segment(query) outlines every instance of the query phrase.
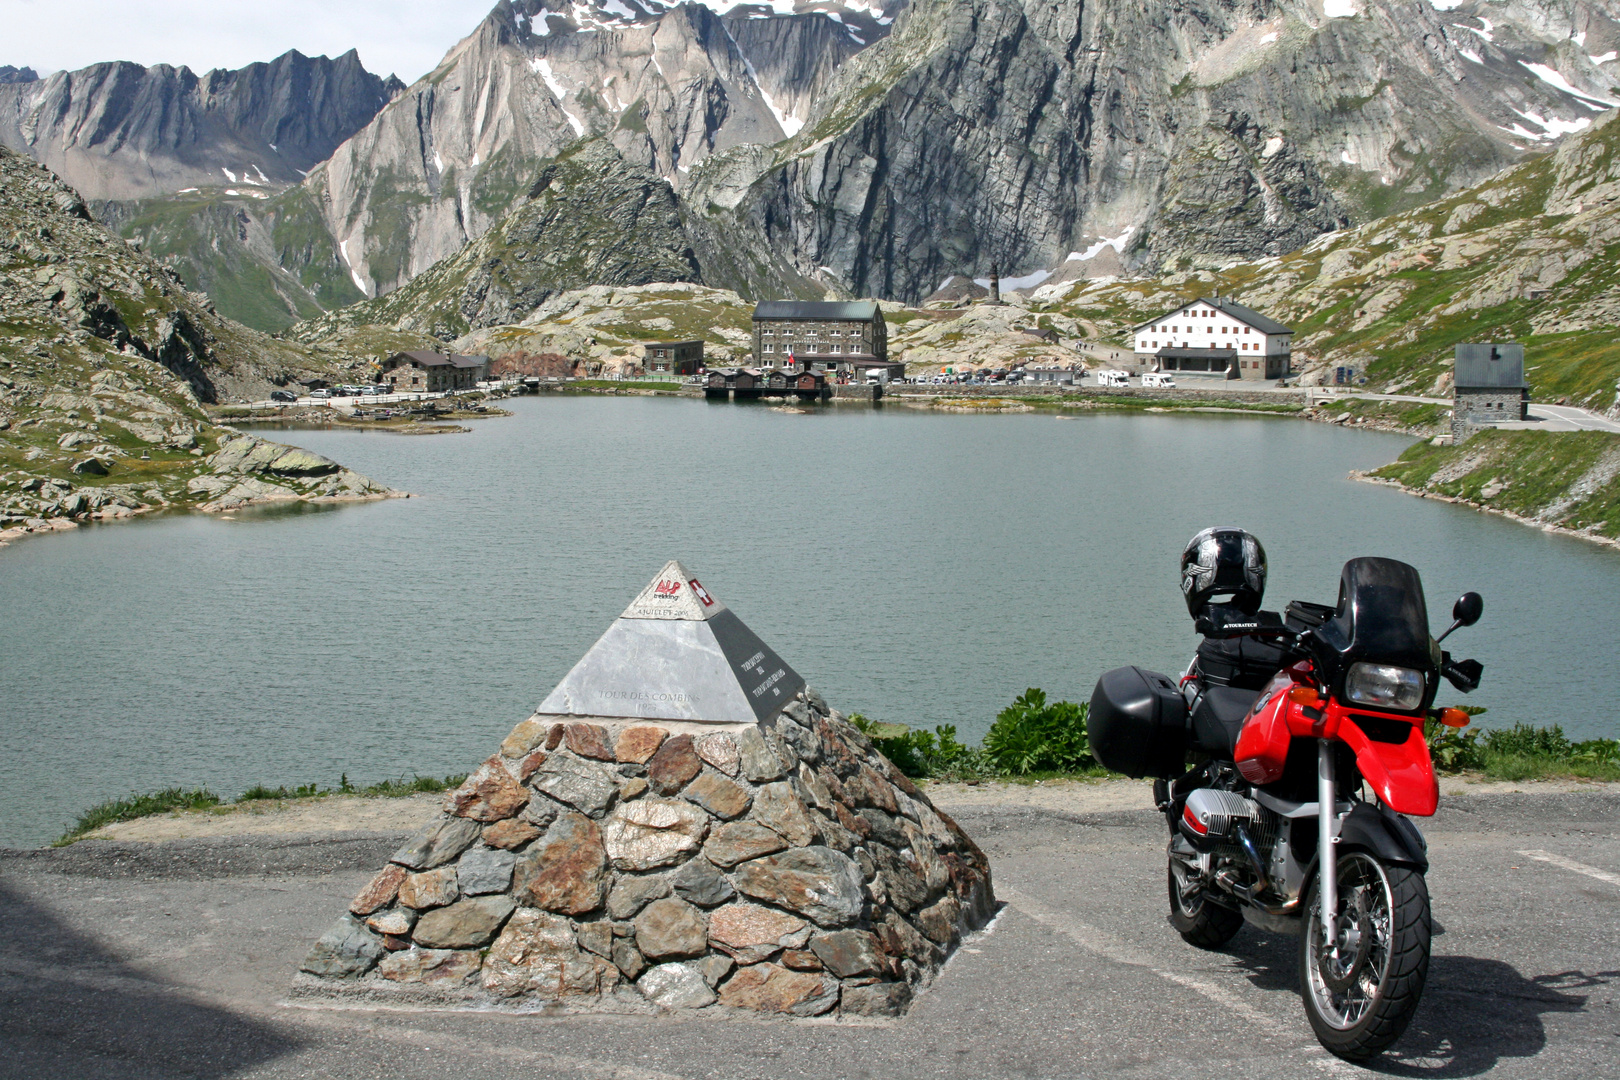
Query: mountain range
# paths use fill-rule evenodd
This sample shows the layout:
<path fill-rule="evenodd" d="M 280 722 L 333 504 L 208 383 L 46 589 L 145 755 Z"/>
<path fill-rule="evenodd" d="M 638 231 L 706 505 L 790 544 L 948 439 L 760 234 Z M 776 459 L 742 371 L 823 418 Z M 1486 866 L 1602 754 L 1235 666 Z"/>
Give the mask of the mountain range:
<path fill-rule="evenodd" d="M 85 192 L 96 215 L 214 297 L 221 310 L 267 330 L 381 296 L 340 322 L 378 318 L 451 337 L 581 283 L 597 272 L 566 255 L 579 202 L 535 181 L 561 167 L 567 190 L 637 191 L 638 209 L 605 284 L 653 282 L 678 254 L 676 279 L 762 296 L 864 295 L 915 302 L 957 273 L 1027 286 L 1108 272 L 1167 274 L 1287 255 L 1328 233 L 1448 198 L 1590 126 L 1618 100 L 1620 0 L 1198 0 L 1151 6 L 1111 0 L 857 0 L 736 5 L 630 0 L 504 0 L 429 73 L 406 87 L 364 72 L 353 52 L 334 60 L 289 54 L 271 64 L 196 77 L 184 69 L 109 64 L 43 78 L 0 77 L 0 141 L 46 163 Z"/>

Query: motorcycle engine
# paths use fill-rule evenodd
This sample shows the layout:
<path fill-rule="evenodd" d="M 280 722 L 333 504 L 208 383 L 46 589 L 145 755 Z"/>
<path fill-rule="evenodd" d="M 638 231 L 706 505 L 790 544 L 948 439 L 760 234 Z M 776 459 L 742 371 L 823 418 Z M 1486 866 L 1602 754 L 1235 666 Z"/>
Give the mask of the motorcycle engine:
<path fill-rule="evenodd" d="M 1202 787 L 1189 794 L 1177 824 L 1178 839 L 1191 849 L 1180 852 L 1183 861 L 1197 865 L 1199 876 L 1208 881 L 1216 881 L 1221 872 L 1234 873 L 1246 883 L 1262 887 L 1269 880 L 1280 878 L 1278 862 L 1281 819 L 1275 813 L 1237 792 Z"/>

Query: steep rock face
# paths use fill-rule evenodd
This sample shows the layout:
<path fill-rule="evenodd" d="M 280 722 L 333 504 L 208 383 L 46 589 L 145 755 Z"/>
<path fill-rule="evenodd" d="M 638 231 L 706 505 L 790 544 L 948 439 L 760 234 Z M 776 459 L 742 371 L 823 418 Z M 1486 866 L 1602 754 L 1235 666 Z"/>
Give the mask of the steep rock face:
<path fill-rule="evenodd" d="M 727 12 L 722 21 L 748 63 L 758 86 L 786 135 L 795 135 L 809 117 L 818 97 L 826 92 L 839 65 L 887 32 L 887 24 L 874 21 L 869 29 L 857 25 L 847 12 L 835 18 L 822 11 L 790 16 L 764 15 L 757 9 L 739 7 Z"/>
<path fill-rule="evenodd" d="M 521 321 L 553 294 L 590 285 L 632 286 L 658 282 L 698 282 L 702 280 L 693 248 L 683 229 L 678 201 L 667 183 L 647 169 L 626 162 L 610 144 L 597 138 L 578 143 L 542 169 L 524 200 L 494 228 L 456 254 L 389 295 L 348 308 L 299 328 L 299 337 L 317 341 L 341 325 L 389 325 L 452 339 L 472 329 Z"/>
<path fill-rule="evenodd" d="M 797 57 L 766 51 L 749 60 L 734 33 L 748 11 L 727 20 L 701 4 L 606 4 L 620 14 L 566 0 L 502 0 L 481 25 L 306 182 L 324 206 L 327 223 L 356 279 L 374 296 L 395 289 L 491 227 L 528 187 L 539 164 L 583 136 L 604 136 L 628 159 L 681 186 L 689 169 L 712 153 L 747 144 L 773 144 L 785 136 L 777 111 L 804 108 L 803 93 L 813 93 L 854 46 L 854 38 L 827 15 L 815 13 L 758 20 L 776 25 L 781 47 L 805 51 Z M 744 30 L 742 39 L 758 44 L 771 40 Z M 812 81 L 803 89 L 792 80 L 800 73 Z"/>
<path fill-rule="evenodd" d="M 92 200 L 131 199 L 173 192 L 188 187 L 230 183 L 262 188 L 295 182 L 374 116 L 401 87 L 395 78 L 383 79 L 366 71 L 353 50 L 334 60 L 289 52 L 269 63 L 253 64 L 236 71 L 214 70 L 200 76 L 183 67 L 106 63 L 37 80 L 0 83 L 0 142 L 41 161 Z"/>
<path fill-rule="evenodd" d="M 1328 18 L 1318 5 L 1297 0 L 1208 0 L 1174 9 L 1104 1 L 921 0 L 900 17 L 891 36 L 844 63 L 803 132 L 765 156 L 752 179 L 733 156 L 705 166 L 690 184 L 691 200 L 731 228 L 762 231 L 806 273 L 828 272 L 858 294 L 918 299 L 951 273 L 1024 272 L 1052 265 L 1097 239 L 1129 233 L 1127 264 L 1140 269 L 1281 253 L 1328 228 L 1435 198 L 1511 164 L 1526 148 L 1587 123 L 1609 101 L 1611 57 L 1582 53 L 1570 33 L 1601 43 L 1620 27 L 1617 4 L 1464 5 L 1442 12 L 1425 3 L 1358 0 L 1353 16 Z"/>

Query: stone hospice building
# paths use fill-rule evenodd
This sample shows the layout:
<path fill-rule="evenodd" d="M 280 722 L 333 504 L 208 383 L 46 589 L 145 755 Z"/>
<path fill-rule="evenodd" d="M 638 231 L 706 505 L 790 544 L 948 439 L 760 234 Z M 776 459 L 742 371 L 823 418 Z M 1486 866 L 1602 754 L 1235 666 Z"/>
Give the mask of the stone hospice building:
<path fill-rule="evenodd" d="M 754 354 L 756 364 L 764 368 L 793 367 L 807 371 L 862 375 L 871 368 L 885 368 L 903 375 L 903 365 L 889 362 L 886 324 L 880 307 L 875 301 L 837 302 L 778 301 L 759 302 L 753 314 Z"/>
<path fill-rule="evenodd" d="M 1137 362 L 1147 370 L 1261 381 L 1282 378 L 1291 374 L 1291 329 L 1230 299 L 1201 297 L 1175 311 L 1135 327 L 1132 332 Z"/>
<path fill-rule="evenodd" d="M 700 340 L 649 342 L 644 346 L 643 369 L 650 374 L 658 373 L 685 376 L 697 374 L 704 366 L 704 342 Z"/>
<path fill-rule="evenodd" d="M 1524 377 L 1524 349 L 1522 344 L 1513 343 L 1497 344 L 1457 344 L 1454 351 L 1454 402 L 1452 418 L 1452 436 L 1458 442 L 1482 428 L 1499 422 L 1528 420 L 1529 388 Z"/>
<path fill-rule="evenodd" d="M 436 819 L 392 857 L 308 953 L 293 996 L 366 1006 L 455 1007 L 532 1013 L 562 1008 L 651 1013 L 684 1009 L 792 1017 L 897 1015 L 937 973 L 964 935 L 988 922 L 995 905 L 987 859 L 956 824 L 679 563 L 671 561 L 544 700 L 448 798 Z"/>
<path fill-rule="evenodd" d="M 437 393 L 474 388 L 477 382 L 488 377 L 490 360 L 488 356 L 472 356 L 424 351 L 399 352 L 384 360 L 381 366 L 383 379 L 398 393 Z"/>

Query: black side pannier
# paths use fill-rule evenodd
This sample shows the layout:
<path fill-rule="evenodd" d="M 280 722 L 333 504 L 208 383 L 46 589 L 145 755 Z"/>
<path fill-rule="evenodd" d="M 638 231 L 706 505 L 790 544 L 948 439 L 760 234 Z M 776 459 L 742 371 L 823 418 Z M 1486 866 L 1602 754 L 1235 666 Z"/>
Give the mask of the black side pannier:
<path fill-rule="evenodd" d="M 1151 777 L 1170 778 L 1183 773 L 1187 746 L 1187 705 L 1173 678 L 1131 666 L 1108 671 L 1098 680 L 1091 699 L 1087 727 L 1092 754 L 1106 767 L 1134 778 Z"/>

